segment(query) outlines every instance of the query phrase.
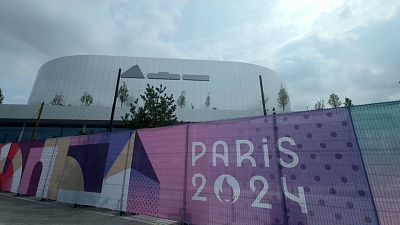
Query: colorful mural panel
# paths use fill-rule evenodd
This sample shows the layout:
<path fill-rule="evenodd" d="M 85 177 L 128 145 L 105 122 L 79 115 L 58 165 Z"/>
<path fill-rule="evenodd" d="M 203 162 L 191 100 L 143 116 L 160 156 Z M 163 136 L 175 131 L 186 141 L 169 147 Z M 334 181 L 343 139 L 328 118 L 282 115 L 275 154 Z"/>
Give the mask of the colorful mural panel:
<path fill-rule="evenodd" d="M 0 164 L 2 172 L 0 178 L 1 191 L 8 191 L 17 193 L 21 195 L 33 196 L 75 204 L 88 205 L 125 211 L 128 193 L 129 177 L 133 151 L 133 137 L 132 132 L 109 133 L 63 138 L 51 139 L 41 142 L 10 143 L 1 146 L 1 157 Z"/>

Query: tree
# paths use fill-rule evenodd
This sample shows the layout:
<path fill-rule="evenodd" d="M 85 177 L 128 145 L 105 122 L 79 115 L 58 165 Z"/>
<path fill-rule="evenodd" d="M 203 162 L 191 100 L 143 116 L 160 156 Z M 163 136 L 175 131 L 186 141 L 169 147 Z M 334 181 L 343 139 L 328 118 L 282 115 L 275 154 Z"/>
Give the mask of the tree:
<path fill-rule="evenodd" d="M 60 106 L 64 106 L 65 104 L 64 97 L 62 93 L 56 93 L 54 97 L 50 103 L 51 105 Z"/>
<path fill-rule="evenodd" d="M 208 109 L 210 107 L 211 101 L 210 92 L 209 91 L 207 98 L 206 96 L 205 105 Z"/>
<path fill-rule="evenodd" d="M 325 105 L 324 100 L 321 99 L 317 101 L 314 105 L 314 109 L 319 110 L 320 109 L 324 109 L 325 107 Z"/>
<path fill-rule="evenodd" d="M 162 84 L 158 87 L 150 86 L 148 83 L 144 94 L 139 97 L 143 102 L 143 106 L 138 106 L 139 99 L 136 99 L 132 105 L 131 103 L 130 114 L 127 114 L 122 118 L 124 122 L 126 127 L 133 129 L 167 126 L 177 124 L 177 118 L 174 113 L 178 105 L 174 104 L 174 99 L 172 94 L 168 96 L 165 92 L 166 88 L 162 86 Z"/>
<path fill-rule="evenodd" d="M 180 108 L 184 108 L 186 106 L 186 102 L 185 91 L 182 91 L 180 95 L 177 100 L 177 104 Z"/>
<path fill-rule="evenodd" d="M 344 106 L 345 105 L 347 107 L 349 107 L 353 105 L 352 102 L 353 101 L 349 98 L 345 98 Z"/>
<path fill-rule="evenodd" d="M 122 85 L 119 89 L 117 95 L 122 107 L 122 105 L 128 101 L 129 96 L 128 89 L 125 82 L 124 81 Z"/>
<path fill-rule="evenodd" d="M 285 111 L 285 107 L 289 102 L 289 96 L 285 88 L 282 87 L 282 84 L 281 87 L 281 88 L 278 94 L 278 100 L 277 98 L 278 104 L 282 109 L 284 111 Z"/>
<path fill-rule="evenodd" d="M 2 104 L 4 99 L 4 97 L 1 87 L 0 89 L 0 104 Z"/>
<path fill-rule="evenodd" d="M 339 100 L 339 96 L 334 93 L 332 93 L 329 97 L 328 104 L 331 105 L 332 108 L 336 108 L 341 106 L 342 102 Z"/>
<path fill-rule="evenodd" d="M 91 94 L 90 94 L 86 91 L 83 92 L 85 93 L 81 96 L 80 100 L 82 104 L 82 105 L 86 106 L 90 106 L 93 102 L 93 98 Z"/>

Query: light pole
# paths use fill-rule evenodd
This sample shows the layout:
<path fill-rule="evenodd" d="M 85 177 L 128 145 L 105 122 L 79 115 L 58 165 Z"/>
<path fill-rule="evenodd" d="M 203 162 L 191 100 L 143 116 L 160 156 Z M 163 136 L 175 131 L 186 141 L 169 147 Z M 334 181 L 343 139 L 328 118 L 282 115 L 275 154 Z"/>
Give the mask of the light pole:
<path fill-rule="evenodd" d="M 265 99 L 263 87 L 262 79 L 261 75 L 259 75 L 259 79 L 261 92 L 262 103 L 263 109 L 263 113 L 265 117 L 267 115 L 266 110 L 265 103 Z"/>
<path fill-rule="evenodd" d="M 119 68 L 118 73 L 115 91 L 112 108 L 109 126 L 108 132 L 112 132 L 113 122 L 115 110 L 116 102 L 118 93 L 120 78 L 131 78 L 144 79 L 144 76 L 140 69 L 138 65 L 135 65 L 131 67 L 123 73 L 121 75 L 121 68 Z"/>

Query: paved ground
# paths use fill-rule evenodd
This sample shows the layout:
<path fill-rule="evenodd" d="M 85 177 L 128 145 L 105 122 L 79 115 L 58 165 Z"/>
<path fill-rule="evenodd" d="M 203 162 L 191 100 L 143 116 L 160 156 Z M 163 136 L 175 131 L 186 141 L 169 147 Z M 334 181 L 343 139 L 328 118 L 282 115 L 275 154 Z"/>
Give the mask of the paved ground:
<path fill-rule="evenodd" d="M 15 197 L 15 194 L 7 193 L 0 193 L 0 225 L 17 224 L 26 224 L 63 225 L 82 224 L 93 225 L 119 224 L 123 225 L 127 224 L 140 225 L 146 225 L 151 224 L 164 225 L 178 224 L 171 221 L 161 220 L 143 216 L 119 216 L 117 211 L 113 211 L 91 207 L 83 207 L 74 208 L 73 205 L 54 202 L 42 202 L 36 198 L 20 197 Z"/>

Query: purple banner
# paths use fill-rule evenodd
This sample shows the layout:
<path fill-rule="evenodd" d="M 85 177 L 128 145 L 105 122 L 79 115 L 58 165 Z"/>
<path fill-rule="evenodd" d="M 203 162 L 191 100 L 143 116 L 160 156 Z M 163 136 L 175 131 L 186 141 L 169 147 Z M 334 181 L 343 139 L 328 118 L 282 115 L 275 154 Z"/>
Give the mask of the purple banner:
<path fill-rule="evenodd" d="M 182 217 L 183 209 L 184 187 L 186 134 L 186 126 L 174 126 L 161 128 L 138 130 L 135 135 L 134 148 L 134 155 L 132 160 L 127 207 L 127 211 L 132 213 L 143 214 L 180 221 Z"/>
<path fill-rule="evenodd" d="M 378 224 L 373 202 L 361 157 L 348 111 L 343 109 L 325 111 L 315 111 L 278 116 L 274 120 L 273 116 L 262 118 L 190 125 L 189 134 L 189 155 L 187 181 L 187 214 L 184 221 L 191 224 L 248 224 L 250 220 L 252 224 L 322 224 L 326 223 L 361 224 Z"/>

